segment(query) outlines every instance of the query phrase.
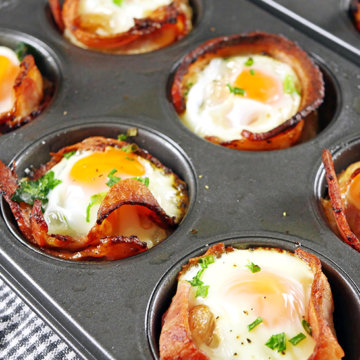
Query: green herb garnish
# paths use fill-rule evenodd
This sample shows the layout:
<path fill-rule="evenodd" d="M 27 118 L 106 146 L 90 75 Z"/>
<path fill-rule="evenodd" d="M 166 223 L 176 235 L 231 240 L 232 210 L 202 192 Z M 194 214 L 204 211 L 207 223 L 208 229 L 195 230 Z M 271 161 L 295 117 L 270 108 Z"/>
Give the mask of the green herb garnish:
<path fill-rule="evenodd" d="M 302 325 L 305 331 L 310 335 L 312 334 L 312 330 L 310 325 L 304 318 L 302 321 Z"/>
<path fill-rule="evenodd" d="M 252 76 L 256 75 L 255 74 L 255 70 L 254 69 L 250 69 L 249 71 Z"/>
<path fill-rule="evenodd" d="M 263 322 L 262 318 L 260 317 L 258 317 L 255 321 L 248 325 L 248 331 L 249 331 L 253 330 L 256 326 Z"/>
<path fill-rule="evenodd" d="M 236 95 L 239 95 L 244 96 L 245 94 L 245 90 L 241 88 L 236 87 L 232 87 L 230 84 L 226 84 L 226 85 L 229 89 L 230 93 L 232 93 Z"/>
<path fill-rule="evenodd" d="M 129 161 L 133 161 L 136 160 L 127 156 L 124 158 Z"/>
<path fill-rule="evenodd" d="M 136 151 L 138 148 L 139 147 L 135 144 L 128 144 L 130 145 L 126 145 L 121 148 L 121 150 L 127 153 L 130 153 Z"/>
<path fill-rule="evenodd" d="M 302 333 L 300 332 L 299 334 L 290 339 L 289 338 L 289 342 L 293 344 L 294 346 L 298 344 L 300 342 L 306 338 L 306 336 Z"/>
<path fill-rule="evenodd" d="M 134 179 L 142 183 L 147 187 L 149 186 L 149 178 L 147 177 L 143 178 L 139 177 L 134 177 L 131 179 Z"/>
<path fill-rule="evenodd" d="M 251 57 L 250 56 L 244 64 L 246 66 L 252 66 L 254 62 L 253 58 Z"/>
<path fill-rule="evenodd" d="M 186 84 L 184 92 L 184 96 L 187 96 L 191 88 L 194 84 L 193 82 L 190 82 Z"/>
<path fill-rule="evenodd" d="M 125 141 L 127 138 L 128 137 L 127 134 L 118 134 L 117 139 L 120 141 Z"/>
<path fill-rule="evenodd" d="M 192 280 L 188 281 L 192 286 L 197 287 L 196 296 L 195 294 L 196 297 L 200 296 L 205 298 L 208 294 L 209 285 L 202 285 L 204 284 L 202 280 L 200 280 L 200 278 L 206 268 L 212 263 L 214 263 L 214 258 L 212 255 L 208 255 L 210 256 L 203 257 L 198 260 L 198 264 L 199 264 L 201 268 L 193 278 Z"/>
<path fill-rule="evenodd" d="M 61 180 L 55 179 L 54 171 L 50 171 L 39 179 L 34 181 L 21 180 L 18 187 L 12 197 L 12 200 L 18 202 L 24 202 L 28 204 L 32 205 L 36 199 L 40 200 L 45 205 L 48 201 L 47 196 L 50 190 L 54 189 L 57 185 L 61 183 Z"/>
<path fill-rule="evenodd" d="M 294 80 L 292 75 L 288 74 L 285 78 L 283 82 L 283 88 L 285 93 L 290 94 L 291 94 L 295 92 L 300 95 L 299 92 L 295 86 Z"/>
<path fill-rule="evenodd" d="M 76 150 L 72 151 L 71 151 L 63 154 L 63 157 L 67 159 L 71 158 L 76 152 Z"/>
<path fill-rule="evenodd" d="M 286 337 L 284 332 L 282 332 L 282 333 L 274 335 L 272 335 L 265 345 L 269 347 L 269 348 L 273 350 L 277 349 L 278 352 L 282 352 L 286 350 Z"/>
<path fill-rule="evenodd" d="M 123 0 L 113 0 L 113 3 L 118 6 L 121 6 L 123 2 Z"/>
<path fill-rule="evenodd" d="M 22 42 L 21 42 L 17 44 L 15 51 L 17 57 L 19 61 L 22 61 L 23 59 L 26 55 L 28 50 L 26 44 Z"/>
<path fill-rule="evenodd" d="M 95 194 L 90 197 L 90 201 L 87 207 L 86 214 L 86 222 L 90 222 L 90 211 L 93 205 L 101 204 L 101 203 L 105 197 L 108 192 L 106 191 L 105 191 L 97 194 Z"/>
<path fill-rule="evenodd" d="M 249 264 L 245 266 L 248 267 L 252 273 L 255 273 L 261 271 L 261 270 L 260 266 L 257 265 L 252 262 Z"/>
<path fill-rule="evenodd" d="M 111 187 L 121 180 L 121 178 L 113 175 L 117 172 L 117 168 L 116 170 L 115 168 L 111 170 L 108 175 L 107 174 L 109 180 L 106 183 L 107 186 Z"/>

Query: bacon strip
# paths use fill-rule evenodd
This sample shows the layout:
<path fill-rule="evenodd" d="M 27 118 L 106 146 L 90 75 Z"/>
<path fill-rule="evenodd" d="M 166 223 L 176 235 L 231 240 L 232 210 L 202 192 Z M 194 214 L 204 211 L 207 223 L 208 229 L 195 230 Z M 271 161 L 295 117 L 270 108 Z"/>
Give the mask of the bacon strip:
<path fill-rule="evenodd" d="M 331 203 L 332 207 L 332 212 L 342 239 L 356 250 L 360 252 L 360 241 L 355 234 L 351 230 L 345 215 L 345 211 L 341 196 L 339 185 L 337 179 L 331 154 L 329 150 L 323 149 L 322 155 L 322 159 L 325 169 L 328 186 L 328 190 Z"/>
<path fill-rule="evenodd" d="M 135 19 L 135 24 L 132 28 L 125 32 L 105 36 L 96 34 L 96 25 L 87 26 L 81 14 L 78 13 L 80 0 L 65 0 L 63 7 L 61 12 L 59 0 L 49 0 L 50 7 L 55 21 L 62 32 L 66 29 L 78 42 L 91 49 L 106 51 L 112 51 L 118 53 L 138 53 L 150 51 L 166 46 L 180 39 L 190 31 L 192 26 L 191 21 L 191 9 L 186 0 L 174 0 L 170 5 L 161 7 L 155 10 L 150 17 L 139 19 Z M 69 41 L 73 41 L 71 37 Z"/>
<path fill-rule="evenodd" d="M 227 147 L 246 150 L 265 150 L 278 149 L 290 146 L 299 140 L 304 123 L 304 119 L 316 109 L 322 103 L 324 95 L 324 85 L 322 75 L 319 69 L 312 61 L 305 52 L 294 43 L 279 35 L 257 32 L 253 33 L 220 37 L 207 41 L 187 55 L 183 60 L 175 74 L 171 91 L 171 100 L 178 114 L 182 114 L 186 111 L 185 96 L 187 89 L 187 84 L 192 74 L 202 70 L 214 57 L 227 57 L 254 54 L 268 55 L 291 66 L 296 73 L 301 84 L 302 94 L 298 112 L 293 117 L 274 129 L 263 133 L 255 133 L 245 130 L 241 134 L 242 138 L 227 142 L 213 136 L 205 137 L 208 140 Z"/>
<path fill-rule="evenodd" d="M 310 302 L 308 308 L 308 321 L 312 330 L 312 336 L 316 342 L 315 348 L 308 360 L 321 360 L 325 359 L 330 360 L 334 360 L 341 359 L 345 354 L 341 347 L 338 343 L 336 337 L 333 322 L 333 316 L 334 306 L 330 286 L 326 277 L 322 271 L 320 260 L 315 256 L 299 248 L 295 250 L 296 256 L 308 263 L 314 275 L 313 285 L 312 283 Z"/>

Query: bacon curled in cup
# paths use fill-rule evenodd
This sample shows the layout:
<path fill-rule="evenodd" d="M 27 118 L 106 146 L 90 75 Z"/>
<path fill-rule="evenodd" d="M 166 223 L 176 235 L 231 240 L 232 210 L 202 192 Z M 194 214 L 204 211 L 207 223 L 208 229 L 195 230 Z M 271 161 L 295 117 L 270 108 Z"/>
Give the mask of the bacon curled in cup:
<path fill-rule="evenodd" d="M 358 0 L 352 0 L 350 4 L 350 12 L 354 22 L 355 26 L 359 32 L 360 30 L 360 1 Z"/>
<path fill-rule="evenodd" d="M 212 90 L 207 91 L 211 98 L 198 99 L 201 112 L 208 101 L 213 103 L 215 110 L 209 116 L 213 118 L 213 127 L 217 129 L 221 123 L 222 131 L 227 132 L 234 126 L 234 132 L 230 138 L 217 133 L 218 131 L 212 130 L 203 122 L 201 123 L 202 131 L 199 135 L 212 142 L 227 147 L 240 150 L 270 150 L 286 148 L 291 146 L 298 142 L 302 134 L 307 117 L 315 112 L 322 102 L 324 97 L 324 85 L 321 72 L 305 52 L 294 43 L 282 36 L 260 32 L 220 37 L 206 41 L 183 58 L 174 76 L 171 91 L 171 100 L 176 111 L 187 126 L 197 133 L 200 126 L 195 118 L 190 121 L 187 114 L 189 95 L 201 72 L 208 71 L 206 76 L 212 79 L 211 75 L 217 68 L 214 63 L 211 71 L 208 67 L 212 60 L 218 59 L 230 63 L 235 57 L 246 56 L 249 60 L 245 67 L 242 83 L 246 81 L 255 95 L 248 95 L 246 89 L 229 83 L 233 73 L 225 73 L 226 64 L 222 65 L 217 77 L 212 80 L 214 85 Z M 270 96 L 277 96 L 274 89 L 278 87 L 278 92 L 283 92 L 267 75 L 263 76 L 268 70 L 263 72 L 252 63 L 255 56 L 260 56 L 279 61 L 292 69 L 299 82 L 299 90 L 292 86 L 293 90 L 300 95 L 299 105 L 293 115 L 265 131 L 253 131 L 248 129 L 259 119 L 254 107 L 254 103 L 247 109 L 242 105 L 243 111 L 236 110 L 240 115 L 235 119 L 235 106 L 229 109 L 219 110 L 219 106 L 225 103 L 224 93 L 229 92 L 237 96 L 251 99 L 262 98 L 267 91 L 269 98 L 261 103 L 268 105 L 274 99 Z M 228 68 L 234 72 L 236 68 L 229 65 Z M 246 128 L 238 130 L 241 125 Z M 265 83 L 266 88 L 262 89 Z M 284 89 L 290 93 L 289 89 Z"/>
<path fill-rule="evenodd" d="M 172 207 L 179 206 L 175 213 L 170 215 L 162 208 L 145 181 L 138 177 L 126 178 L 122 180 L 118 177 L 113 184 L 107 185 L 106 191 L 99 201 L 100 205 L 93 226 L 90 222 L 90 213 L 91 197 L 89 203 L 88 210 L 83 210 L 89 217 L 87 221 L 90 229 L 87 234 L 77 233 L 70 235 L 66 233 L 51 233 L 45 217 L 48 199 L 44 199 L 42 192 L 33 202 L 28 201 L 28 195 L 18 195 L 17 191 L 23 183 L 18 181 L 15 171 L 7 167 L 0 161 L 0 189 L 13 214 L 21 232 L 28 241 L 51 255 L 70 260 L 86 260 L 90 259 L 111 260 L 119 259 L 141 253 L 162 240 L 174 230 L 181 220 L 185 213 L 188 200 L 186 184 L 150 154 L 134 145 L 126 142 L 114 139 L 101 137 L 90 137 L 79 143 L 65 147 L 52 155 L 51 160 L 33 171 L 31 181 L 41 187 L 36 181 L 43 179 L 58 164 L 70 153 L 72 157 L 78 151 L 80 160 L 89 156 L 104 153 L 105 158 L 112 155 L 106 152 L 115 148 L 115 156 L 120 156 L 125 159 L 125 165 L 118 162 L 111 166 L 123 168 L 127 166 L 140 167 L 139 159 L 157 171 L 155 179 L 161 178 L 161 174 L 165 174 L 167 181 L 172 180 L 173 193 L 178 195 L 173 200 Z M 148 241 L 141 241 L 137 232 L 142 233 L 147 229 L 154 229 L 147 236 L 156 236 Z M 65 209 L 66 198 L 63 197 L 58 206 Z M 81 172 L 87 172 L 86 167 L 94 164 L 97 168 L 97 162 L 81 167 Z M 95 178 L 84 180 L 89 184 L 94 182 Z M 71 191 L 65 191 L 61 193 L 71 197 Z M 49 216 L 61 218 L 60 213 Z M 65 220 L 66 225 L 70 230 L 69 220 Z M 76 192 L 87 191 L 78 187 Z M 131 235 L 120 232 L 133 231 Z M 94 169 L 95 175 L 100 170 Z M 99 179 L 105 175 L 99 174 Z M 79 181 L 72 177 L 72 181 Z M 51 189 L 59 185 L 55 184 Z M 49 182 L 54 181 L 52 177 Z M 128 152 L 130 147 L 132 152 Z M 135 218 L 140 220 L 131 220 Z"/>
<path fill-rule="evenodd" d="M 187 0 L 174 0 L 166 5 L 161 6 L 150 12 L 143 18 L 133 18 L 133 24 L 128 28 L 124 28 L 118 29 L 112 26 L 119 21 L 116 19 L 112 20 L 112 16 L 109 9 L 115 5 L 110 1 L 109 8 L 107 13 L 90 13 L 82 12 L 83 4 L 86 0 L 66 0 L 61 8 L 59 0 L 49 0 L 49 4 L 55 22 L 62 33 L 75 45 L 89 49 L 105 52 L 109 52 L 121 54 L 133 54 L 153 51 L 169 45 L 179 40 L 191 31 L 192 25 L 192 10 Z M 115 7 L 117 12 L 121 15 L 122 7 L 122 1 L 120 5 Z"/>
<path fill-rule="evenodd" d="M 222 337 L 223 332 L 227 333 L 229 329 L 224 329 L 225 323 L 223 321 L 217 330 L 214 317 L 205 300 L 200 301 L 200 305 L 196 305 L 193 288 L 194 284 L 182 277 L 196 264 L 204 264 L 211 254 L 214 258 L 214 262 L 225 264 L 225 258 L 218 259 L 224 254 L 238 251 L 230 246 L 226 248 L 222 242 L 209 248 L 204 255 L 196 258 L 190 259 L 188 264 L 184 266 L 178 276 L 178 284 L 176 293 L 169 308 L 163 316 L 159 343 L 160 359 L 165 360 L 183 360 L 187 359 L 208 360 L 212 358 L 210 354 L 219 355 L 216 350 Z M 311 340 L 315 346 L 306 350 L 311 352 L 306 358 L 310 360 L 339 360 L 345 355 L 337 341 L 333 324 L 333 316 L 334 306 L 330 286 L 326 277 L 322 271 L 320 259 L 302 249 L 297 249 L 292 256 L 303 261 L 306 268 L 313 276 L 310 285 L 311 289 L 307 298 L 309 303 L 304 306 L 307 311 L 304 316 L 308 323 L 308 330 L 311 334 Z M 235 289 L 247 289 L 248 293 L 244 294 L 245 297 L 252 293 L 251 281 L 255 281 L 253 286 L 259 291 L 266 291 L 268 286 L 259 282 L 254 274 L 248 278 L 244 279 L 238 278 L 238 282 L 229 287 L 230 282 L 223 278 L 224 284 L 223 292 L 235 291 L 226 295 L 231 309 L 232 300 L 236 303 L 230 296 L 239 295 L 238 301 L 242 296 Z M 240 264 L 231 256 L 230 267 L 236 267 L 235 273 L 237 277 L 243 276 Z M 221 350 L 221 354 L 234 351 L 231 344 L 229 348 L 231 335 Z M 248 338 L 248 343 L 253 342 L 257 335 L 251 329 L 245 334 Z M 231 327 L 230 332 L 237 331 L 236 342 L 243 342 L 244 336 L 239 329 L 235 330 Z M 215 294 L 212 294 L 208 304 L 214 304 L 214 309 L 219 310 L 219 306 L 226 307 L 227 303 L 218 306 L 214 299 Z M 224 267 L 229 278 L 233 276 L 228 267 Z M 266 271 L 261 264 L 256 273 Z M 257 316 L 255 303 L 252 316 Z M 273 249 L 281 255 L 284 251 L 280 249 Z M 225 312 L 220 312 L 216 319 L 220 319 Z M 260 323 L 271 319 L 261 318 Z M 240 309 L 245 309 L 243 304 L 239 304 Z M 266 251 L 272 250 L 270 248 L 262 248 Z M 285 266 L 289 267 L 291 263 L 287 262 Z M 222 331 L 217 340 L 218 331 Z M 272 297 L 276 292 L 270 291 Z M 265 293 L 260 297 L 266 299 Z M 202 273 L 206 271 L 202 265 Z M 237 354 L 240 358 L 243 354 Z M 197 274 L 202 274 L 200 270 Z M 243 311 L 248 315 L 248 311 Z"/>
<path fill-rule="evenodd" d="M 46 83 L 47 86 L 44 86 L 44 81 L 42 76 L 34 61 L 34 57 L 31 55 L 26 55 L 21 62 L 19 67 L 19 71 L 13 86 L 14 96 L 15 101 L 13 107 L 7 112 L 0 114 L 0 134 L 13 130 L 27 123 L 40 114 L 47 105 L 50 100 L 51 92 L 51 85 Z"/>
<path fill-rule="evenodd" d="M 347 169 L 337 176 L 334 167 L 334 165 L 330 151 L 325 148 L 322 153 L 322 159 L 325 169 L 328 186 L 329 199 L 322 199 L 323 208 L 333 231 L 341 237 L 343 241 L 355 249 L 360 252 L 360 204 L 359 200 L 360 190 L 360 162 L 352 163 Z"/>

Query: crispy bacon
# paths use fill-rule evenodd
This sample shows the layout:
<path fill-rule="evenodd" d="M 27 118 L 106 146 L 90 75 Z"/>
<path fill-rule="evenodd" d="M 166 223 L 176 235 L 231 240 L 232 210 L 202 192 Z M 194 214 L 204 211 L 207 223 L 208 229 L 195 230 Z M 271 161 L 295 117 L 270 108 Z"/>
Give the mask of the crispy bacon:
<path fill-rule="evenodd" d="M 338 343 L 336 337 L 333 322 L 333 316 L 334 306 L 330 286 L 326 277 L 322 271 L 320 260 L 315 256 L 299 248 L 294 251 L 296 256 L 308 263 L 314 275 L 314 278 L 311 290 L 310 302 L 308 308 L 307 318 L 312 330 L 312 336 L 316 343 L 314 351 L 308 360 L 321 360 L 325 359 L 330 360 L 337 360 L 342 358 L 345 354 L 341 347 Z"/>
<path fill-rule="evenodd" d="M 171 90 L 171 100 L 178 114 L 182 114 L 186 111 L 185 97 L 188 82 L 192 75 L 204 68 L 213 58 L 220 57 L 224 58 L 233 56 L 255 54 L 268 55 L 289 65 L 295 72 L 301 84 L 302 93 L 298 112 L 293 117 L 277 127 L 267 132 L 261 133 L 254 133 L 243 129 L 241 138 L 225 142 L 215 136 L 208 136 L 206 139 L 217 144 L 236 149 L 249 150 L 268 150 L 286 148 L 296 143 L 300 138 L 304 124 L 304 119 L 316 109 L 322 103 L 324 95 L 324 87 L 322 75 L 319 69 L 311 60 L 305 52 L 294 43 L 279 35 L 256 32 L 247 34 L 219 37 L 208 41 L 189 53 L 183 60 L 176 72 Z"/>
<path fill-rule="evenodd" d="M 20 64 L 20 70 L 13 87 L 15 94 L 15 102 L 13 108 L 8 112 L 0 115 L 0 132 L 7 132 L 12 129 L 16 128 L 30 121 L 41 112 L 50 100 L 52 88 L 50 84 L 45 95 L 44 90 L 44 84 L 42 76 L 36 65 L 32 55 L 26 55 Z"/>
<path fill-rule="evenodd" d="M 96 259 L 102 259 L 113 260 L 134 255 L 147 250 L 147 244 L 141 241 L 135 236 L 126 236 L 111 234 L 103 223 L 108 216 L 124 205 L 142 206 L 146 210 L 145 214 L 154 222 L 164 229 L 173 229 L 179 222 L 182 216 L 177 219 L 168 216 L 145 185 L 135 179 L 126 179 L 112 186 L 102 202 L 98 211 L 96 224 L 92 227 L 87 235 L 74 237 L 66 235 L 54 234 L 48 234 L 48 228 L 41 209 L 41 200 L 35 200 L 33 206 L 23 203 L 17 203 L 11 199 L 18 186 L 18 179 L 16 173 L 8 168 L 0 160 L 0 189 L 11 209 L 19 226 L 26 239 L 46 252 L 52 255 L 71 260 Z M 35 171 L 32 180 L 37 180 L 59 162 L 67 152 L 79 150 L 105 151 L 108 146 L 120 148 L 130 143 L 114 139 L 101 137 L 92 137 L 73 145 L 68 146 L 53 154 L 51 160 Z M 135 153 L 167 172 L 171 171 L 144 150 L 138 148 Z M 175 175 L 175 183 L 178 187 L 180 192 L 185 191 L 186 184 Z M 185 213 L 187 203 L 187 196 L 184 196 L 183 208 Z"/>
<path fill-rule="evenodd" d="M 360 31 L 360 1 L 358 0 L 352 0 L 350 4 L 350 12 L 352 16 L 354 23 L 358 31 Z"/>
<path fill-rule="evenodd" d="M 295 255 L 307 263 L 310 267 L 314 275 L 314 280 L 312 286 L 308 309 L 307 319 L 312 329 L 312 336 L 316 343 L 314 350 L 308 360 L 321 360 L 325 359 L 334 360 L 340 359 L 344 356 L 344 352 L 338 343 L 335 334 L 332 317 L 334 306 L 330 286 L 325 275 L 322 272 L 320 260 L 315 256 L 301 249 L 296 249 Z M 208 360 L 209 358 L 198 349 L 192 336 L 189 324 L 189 316 L 190 312 L 189 299 L 191 286 L 187 281 L 179 280 L 177 291 L 173 298 L 169 308 L 163 317 L 163 321 L 159 344 L 160 356 L 161 360 L 176 360 L 195 359 Z M 184 266 L 179 274 L 178 279 L 183 274 L 191 267 L 197 264 L 200 258 L 207 256 L 211 254 L 219 258 L 222 253 L 235 250 L 231 247 L 225 248 L 224 243 L 219 243 L 209 248 L 207 252 L 202 256 L 188 260 L 190 262 Z"/>
<path fill-rule="evenodd" d="M 332 218 L 336 221 L 336 227 L 339 232 L 342 239 L 356 250 L 360 252 L 360 241 L 350 228 L 346 215 L 347 207 L 349 207 L 351 204 L 344 206 L 342 199 L 339 185 L 335 171 L 333 162 L 331 154 L 329 150 L 324 149 L 322 153 L 322 159 L 325 169 L 328 186 L 328 191 L 330 199 L 330 203 L 324 201 L 323 204 L 327 210 L 326 211 L 330 219 L 330 223 L 333 223 Z M 331 211 L 328 209 L 331 205 Z"/>
<path fill-rule="evenodd" d="M 191 20 L 192 16 L 192 12 L 187 0 L 174 0 L 171 4 L 156 9 L 149 17 L 141 19 L 134 19 L 135 25 L 126 32 L 106 35 L 99 35 L 96 31 L 98 27 L 108 29 L 107 19 L 101 19 L 99 16 L 88 20 L 87 15 L 79 14 L 79 6 L 80 0 L 65 0 L 62 10 L 60 5 L 59 0 L 49 0 L 50 8 L 55 21 L 61 32 L 65 31 L 65 35 L 76 45 L 81 44 L 83 47 L 100 51 L 106 51 L 125 54 L 149 52 L 161 48 L 181 39 L 191 30 L 192 26 Z"/>

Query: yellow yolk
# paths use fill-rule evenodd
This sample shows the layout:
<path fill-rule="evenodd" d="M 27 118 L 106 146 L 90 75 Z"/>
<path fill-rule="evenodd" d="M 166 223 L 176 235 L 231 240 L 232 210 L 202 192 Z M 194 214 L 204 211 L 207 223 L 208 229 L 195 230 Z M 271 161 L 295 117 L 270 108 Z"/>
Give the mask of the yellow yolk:
<path fill-rule="evenodd" d="M 256 314 L 262 318 L 265 325 L 272 327 L 283 323 L 297 321 L 304 312 L 304 298 L 302 289 L 299 285 L 271 272 L 263 271 L 254 274 L 241 272 L 241 276 L 228 279 L 226 289 L 226 294 L 235 301 L 238 299 L 248 299 L 252 306 Z"/>
<path fill-rule="evenodd" d="M 17 76 L 19 72 L 19 67 L 15 64 L 7 57 L 3 55 L 0 55 L 0 102 L 11 96 L 14 96 L 14 92 L 13 87 Z"/>
<path fill-rule="evenodd" d="M 115 148 L 110 148 L 103 152 L 95 152 L 90 155 L 79 160 L 75 163 L 70 172 L 70 178 L 79 183 L 93 187 L 104 185 L 108 180 L 108 175 L 114 168 L 118 171 L 112 175 L 122 178 L 142 176 L 146 173 L 144 167 L 137 159 L 135 154 L 126 152 Z"/>
<path fill-rule="evenodd" d="M 264 103 L 272 103 L 277 101 L 281 96 L 282 92 L 282 88 L 278 81 L 273 77 L 259 70 L 255 69 L 246 69 L 241 72 L 236 79 L 233 85 L 235 87 L 243 89 L 245 92 L 245 97 Z"/>
<path fill-rule="evenodd" d="M 351 182 L 348 193 L 351 203 L 360 209 L 360 174 L 359 174 L 355 176 Z"/>

